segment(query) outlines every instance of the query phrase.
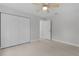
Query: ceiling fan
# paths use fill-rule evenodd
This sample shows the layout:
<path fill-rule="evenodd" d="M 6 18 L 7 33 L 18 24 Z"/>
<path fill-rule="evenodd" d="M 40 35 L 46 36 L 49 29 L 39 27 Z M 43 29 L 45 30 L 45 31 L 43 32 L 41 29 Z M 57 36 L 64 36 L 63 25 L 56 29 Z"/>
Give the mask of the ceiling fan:
<path fill-rule="evenodd" d="M 39 10 L 43 11 L 47 11 L 47 13 L 50 9 L 54 9 L 59 8 L 60 4 L 58 3 L 34 3 L 32 4 L 36 5 Z"/>

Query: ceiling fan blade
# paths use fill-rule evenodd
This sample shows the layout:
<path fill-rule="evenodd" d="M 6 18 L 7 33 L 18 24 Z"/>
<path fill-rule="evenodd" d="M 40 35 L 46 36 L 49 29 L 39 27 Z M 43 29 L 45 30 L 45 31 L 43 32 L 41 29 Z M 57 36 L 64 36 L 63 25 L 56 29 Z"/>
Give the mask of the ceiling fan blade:
<path fill-rule="evenodd" d="M 50 8 L 57 8 L 61 5 L 58 3 L 49 3 L 48 6 Z"/>

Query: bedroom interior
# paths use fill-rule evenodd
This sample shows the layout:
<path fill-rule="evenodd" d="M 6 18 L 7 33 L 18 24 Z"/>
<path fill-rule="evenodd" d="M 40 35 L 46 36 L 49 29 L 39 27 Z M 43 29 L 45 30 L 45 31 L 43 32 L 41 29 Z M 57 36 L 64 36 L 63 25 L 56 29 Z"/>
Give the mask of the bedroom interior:
<path fill-rule="evenodd" d="M 0 32 L 0 56 L 79 56 L 79 3 L 0 3 L 0 29 L 1 27 Z"/>

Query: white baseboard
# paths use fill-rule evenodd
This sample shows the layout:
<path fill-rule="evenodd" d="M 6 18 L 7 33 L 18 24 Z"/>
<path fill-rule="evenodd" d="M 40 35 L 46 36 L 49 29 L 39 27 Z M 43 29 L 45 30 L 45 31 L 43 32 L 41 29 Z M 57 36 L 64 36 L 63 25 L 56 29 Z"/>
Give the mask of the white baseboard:
<path fill-rule="evenodd" d="M 77 44 L 72 43 L 59 40 L 55 39 L 51 39 L 54 41 L 62 43 L 73 46 L 78 47 L 79 47 L 79 45 Z M 31 40 L 31 42 L 34 42 L 40 40 L 42 39 L 34 39 L 36 40 Z"/>
<path fill-rule="evenodd" d="M 69 45 L 76 46 L 74 47 L 79 47 L 79 45 L 77 44 L 72 43 L 59 40 L 55 39 L 51 39 L 54 41 L 62 43 Z"/>
<path fill-rule="evenodd" d="M 33 40 L 30 41 L 33 42 L 40 40 L 38 39 L 35 39 Z"/>

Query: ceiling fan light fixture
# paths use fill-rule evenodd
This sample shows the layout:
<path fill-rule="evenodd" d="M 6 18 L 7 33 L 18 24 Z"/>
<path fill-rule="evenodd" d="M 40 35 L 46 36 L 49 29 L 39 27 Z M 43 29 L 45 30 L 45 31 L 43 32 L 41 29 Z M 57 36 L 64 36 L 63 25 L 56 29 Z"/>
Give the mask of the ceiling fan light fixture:
<path fill-rule="evenodd" d="M 42 9 L 43 11 L 47 11 L 48 9 L 48 7 L 47 6 L 43 6 Z"/>

